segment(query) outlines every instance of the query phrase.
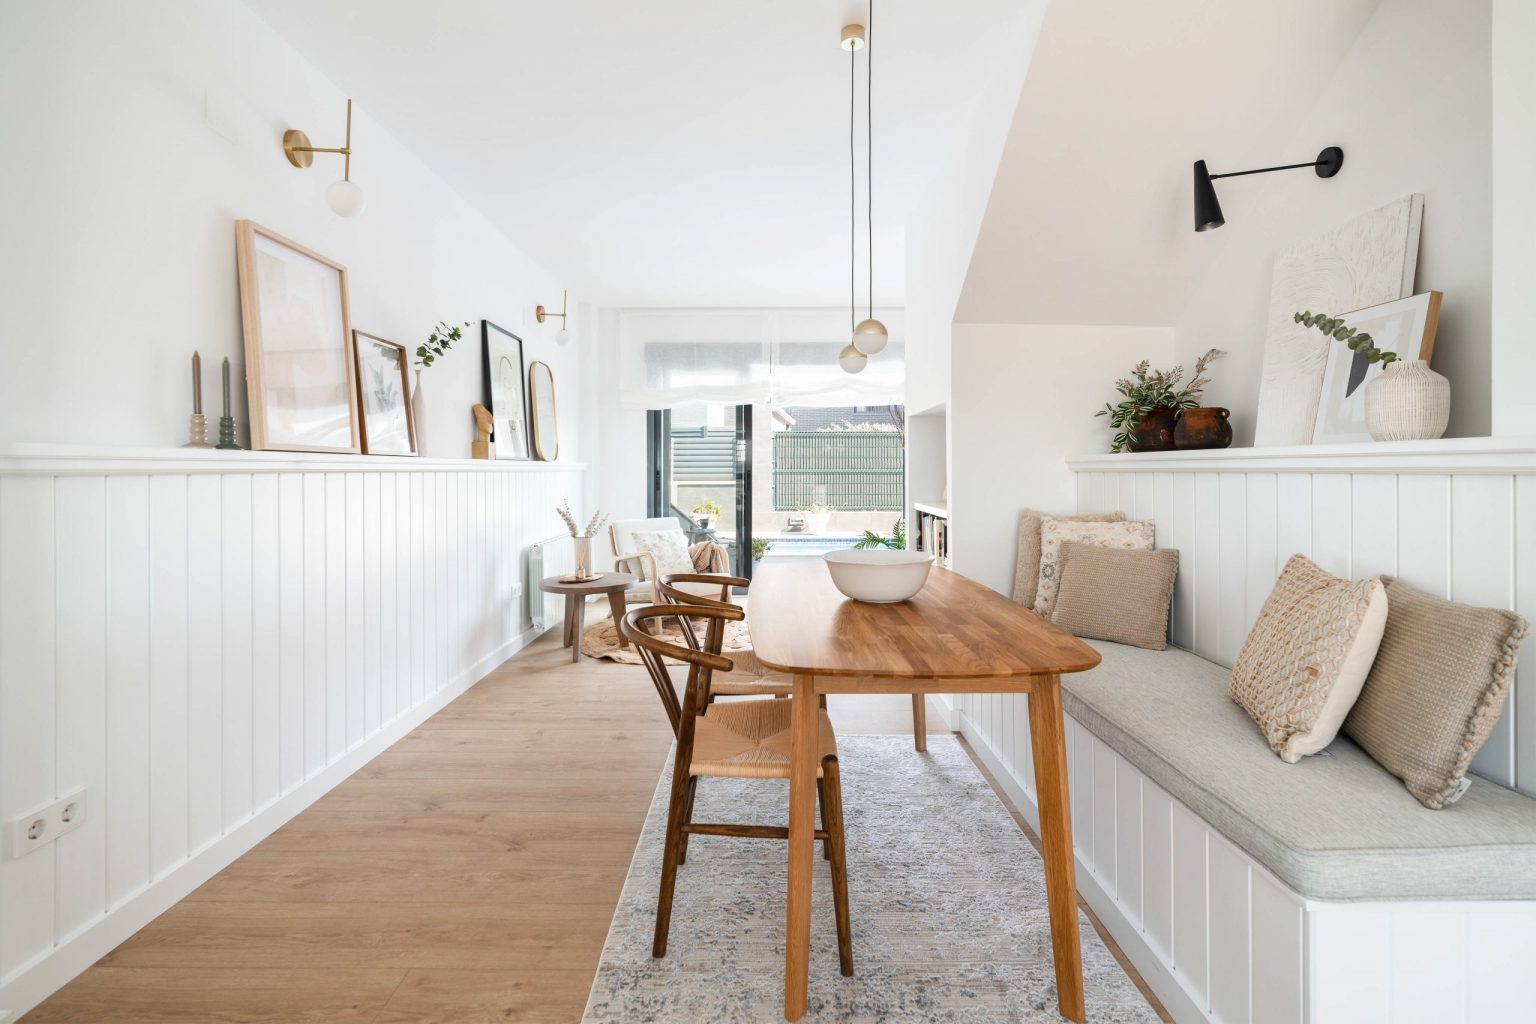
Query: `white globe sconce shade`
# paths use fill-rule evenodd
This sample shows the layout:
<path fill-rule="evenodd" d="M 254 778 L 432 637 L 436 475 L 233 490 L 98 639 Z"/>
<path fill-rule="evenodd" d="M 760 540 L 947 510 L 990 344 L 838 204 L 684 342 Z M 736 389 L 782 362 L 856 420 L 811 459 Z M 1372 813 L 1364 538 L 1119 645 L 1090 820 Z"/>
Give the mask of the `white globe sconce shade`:
<path fill-rule="evenodd" d="M 338 215 L 344 217 L 353 217 L 362 212 L 366 204 L 366 199 L 362 190 L 349 180 L 339 180 L 329 185 L 326 190 L 326 200 L 331 209 Z"/>

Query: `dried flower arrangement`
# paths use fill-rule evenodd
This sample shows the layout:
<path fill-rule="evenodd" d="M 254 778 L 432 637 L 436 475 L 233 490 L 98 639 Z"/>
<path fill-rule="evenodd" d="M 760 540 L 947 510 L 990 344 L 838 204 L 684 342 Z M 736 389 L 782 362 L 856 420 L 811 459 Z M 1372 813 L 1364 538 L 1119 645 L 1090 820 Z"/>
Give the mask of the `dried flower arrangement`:
<path fill-rule="evenodd" d="M 564 499 L 557 510 L 573 538 L 593 538 L 609 516 L 596 510 L 583 531 L 578 531 L 577 521 L 574 514 L 569 507 L 568 499 Z"/>

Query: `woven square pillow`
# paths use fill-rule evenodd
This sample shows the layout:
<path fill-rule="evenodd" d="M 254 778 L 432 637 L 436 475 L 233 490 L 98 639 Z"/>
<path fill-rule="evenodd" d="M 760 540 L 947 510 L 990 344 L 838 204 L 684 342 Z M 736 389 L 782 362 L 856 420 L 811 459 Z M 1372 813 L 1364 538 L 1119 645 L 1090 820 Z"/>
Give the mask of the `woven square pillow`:
<path fill-rule="evenodd" d="M 1125 522 L 1086 522 L 1057 517 L 1043 516 L 1041 522 L 1041 561 L 1034 610 L 1046 618 L 1052 617 L 1059 581 L 1059 558 L 1062 543 L 1068 541 L 1131 550 L 1151 550 L 1154 546 L 1155 529 L 1153 521 Z"/>
<path fill-rule="evenodd" d="M 676 573 L 690 574 L 696 572 L 685 534 L 679 530 L 635 532 L 631 535 L 636 553 L 652 556 L 658 577 Z"/>
<path fill-rule="evenodd" d="M 1012 599 L 1017 603 L 1033 609 L 1037 593 L 1040 565 L 1040 527 L 1045 514 L 1031 509 L 1023 509 L 1020 513 L 1018 526 L 1016 568 Z M 1111 512 L 1052 517 L 1063 520 L 1077 522 L 1123 522 L 1125 517 L 1123 512 Z"/>
<path fill-rule="evenodd" d="M 1384 577 L 1389 609 L 1380 651 L 1342 730 L 1387 770 L 1402 780 L 1411 794 L 1428 808 L 1440 809 L 1460 797 L 1471 781 L 1465 777 L 1472 759 L 1488 737 L 1504 707 L 1519 648 L 1528 628 L 1525 618 L 1511 611 L 1479 608 L 1436 598 L 1392 577 Z"/>
<path fill-rule="evenodd" d="M 1380 579 L 1347 580 L 1329 573 L 1298 553 L 1290 558 L 1260 612 L 1241 649 L 1232 670 L 1228 693 L 1259 725 L 1273 751 L 1289 764 L 1325 748 L 1335 737 L 1361 691 L 1381 643 L 1388 614 L 1388 597 Z"/>
<path fill-rule="evenodd" d="M 1166 650 L 1169 612 L 1180 554 L 1175 548 L 1150 551 L 1108 548 L 1068 541 L 1062 544 L 1058 562 L 1060 580 L 1052 622 L 1079 637 L 1104 640 L 1155 650 Z"/>

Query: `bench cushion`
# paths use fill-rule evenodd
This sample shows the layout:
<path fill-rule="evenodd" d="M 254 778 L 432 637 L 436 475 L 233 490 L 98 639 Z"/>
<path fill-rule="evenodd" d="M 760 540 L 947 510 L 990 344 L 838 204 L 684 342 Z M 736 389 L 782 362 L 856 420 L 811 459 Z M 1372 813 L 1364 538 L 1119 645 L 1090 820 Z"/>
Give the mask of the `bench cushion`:
<path fill-rule="evenodd" d="M 1342 735 L 1324 752 L 1292 765 L 1275 758 L 1249 716 L 1227 697 L 1228 670 L 1177 648 L 1159 652 L 1095 641 L 1104 661 L 1095 670 L 1063 677 L 1064 707 L 1068 714 L 1302 896 L 1330 900 L 1439 900 L 1536 899 L 1536 800 L 1479 778 L 1458 802 L 1441 810 L 1426 809 L 1391 775 Z"/>

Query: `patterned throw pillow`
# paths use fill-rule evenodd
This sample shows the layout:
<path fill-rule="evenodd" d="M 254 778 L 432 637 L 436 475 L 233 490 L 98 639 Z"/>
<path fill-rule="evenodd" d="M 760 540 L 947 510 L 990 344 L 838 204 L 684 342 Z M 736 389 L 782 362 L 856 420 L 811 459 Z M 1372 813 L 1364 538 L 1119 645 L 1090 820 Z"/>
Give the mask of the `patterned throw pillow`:
<path fill-rule="evenodd" d="M 1060 555 L 1062 542 L 1069 541 L 1126 550 L 1150 550 L 1154 548 L 1155 528 L 1153 520 L 1130 522 L 1084 522 L 1047 516 L 1041 518 L 1040 539 L 1041 558 L 1034 610 L 1047 619 L 1052 617 L 1060 579 Z"/>
<path fill-rule="evenodd" d="M 1040 571 L 1041 551 L 1041 523 L 1046 514 L 1032 509 L 1024 509 L 1020 512 L 1017 537 L 1016 570 L 1012 597 L 1015 602 L 1032 609 L 1036 599 Z M 1061 520 L 1083 522 L 1124 522 L 1125 514 L 1117 511 L 1106 513 L 1093 513 L 1053 517 Z"/>
<path fill-rule="evenodd" d="M 1392 577 L 1383 577 L 1389 608 L 1380 650 L 1342 730 L 1387 770 L 1402 780 L 1411 794 L 1425 806 L 1437 810 L 1457 800 L 1469 785 L 1466 775 L 1472 759 L 1491 733 L 1504 707 L 1520 646 L 1528 628 L 1525 618 L 1512 611 L 1474 607 L 1437 598 Z"/>
<path fill-rule="evenodd" d="M 631 535 L 636 553 L 653 557 L 658 577 L 675 573 L 690 574 L 696 571 L 690 554 L 686 536 L 680 529 L 649 532 L 636 532 Z"/>
<path fill-rule="evenodd" d="M 1388 594 L 1379 579 L 1347 580 L 1329 573 L 1298 553 L 1289 559 L 1243 645 L 1231 672 L 1228 695 L 1248 712 L 1261 729 L 1273 751 L 1285 762 L 1295 764 L 1304 756 L 1323 750 L 1333 740 L 1360 694 L 1381 642 L 1388 615 Z"/>

